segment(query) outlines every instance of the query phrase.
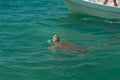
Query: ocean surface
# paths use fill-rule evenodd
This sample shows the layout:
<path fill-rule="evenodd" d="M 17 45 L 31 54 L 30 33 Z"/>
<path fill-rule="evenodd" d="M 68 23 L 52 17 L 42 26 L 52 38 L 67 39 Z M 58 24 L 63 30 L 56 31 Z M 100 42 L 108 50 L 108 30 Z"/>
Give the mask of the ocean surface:
<path fill-rule="evenodd" d="M 72 14 L 67 8 L 63 0 L 0 0 L 0 80 L 120 80 L 120 20 L 108 20 L 95 17 L 88 16 L 77 14 Z M 74 44 L 81 47 L 85 46 L 88 48 L 83 52 L 79 52 L 75 53 L 71 52 L 59 51 L 53 52 L 47 48 L 52 45 L 47 42 L 47 41 L 52 39 L 53 34 L 59 34 L 60 40 Z"/>

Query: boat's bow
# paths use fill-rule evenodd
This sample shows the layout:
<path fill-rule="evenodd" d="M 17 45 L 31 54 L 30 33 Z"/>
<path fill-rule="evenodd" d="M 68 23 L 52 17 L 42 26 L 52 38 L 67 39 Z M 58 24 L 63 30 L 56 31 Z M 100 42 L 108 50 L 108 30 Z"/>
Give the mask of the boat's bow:
<path fill-rule="evenodd" d="M 118 7 L 110 6 L 106 6 L 102 4 L 93 2 L 86 0 L 65 0 L 66 3 L 68 7 L 72 12 L 77 13 L 85 14 L 99 17 L 110 19 L 120 19 L 120 14 L 119 16 L 120 12 L 120 8 Z"/>

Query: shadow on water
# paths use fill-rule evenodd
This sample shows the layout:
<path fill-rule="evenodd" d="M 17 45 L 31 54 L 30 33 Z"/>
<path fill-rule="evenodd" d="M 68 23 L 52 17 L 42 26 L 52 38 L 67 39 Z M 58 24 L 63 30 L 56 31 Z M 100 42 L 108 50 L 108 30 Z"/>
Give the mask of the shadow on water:
<path fill-rule="evenodd" d="M 66 16 L 61 18 L 56 19 L 62 21 L 76 22 L 76 23 L 81 21 L 85 22 L 84 21 L 90 22 L 88 21 L 93 21 L 103 23 L 103 22 L 110 23 L 115 23 L 120 24 L 120 20 L 110 19 L 106 19 L 93 16 L 90 16 L 82 14 L 73 14 L 70 13 L 66 14 Z"/>

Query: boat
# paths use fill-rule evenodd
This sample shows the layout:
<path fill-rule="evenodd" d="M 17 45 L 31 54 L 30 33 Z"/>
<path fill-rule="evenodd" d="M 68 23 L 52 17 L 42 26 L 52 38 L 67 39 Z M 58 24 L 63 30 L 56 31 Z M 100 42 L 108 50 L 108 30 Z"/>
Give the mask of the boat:
<path fill-rule="evenodd" d="M 119 4 L 120 0 L 119 2 L 117 0 L 118 6 L 114 6 L 113 1 L 108 2 L 108 4 L 104 5 L 103 6 L 103 1 L 105 0 L 64 0 L 64 1 L 66 4 L 69 10 L 74 13 L 78 13 L 87 15 L 94 16 L 107 19 L 119 19 L 120 21 L 120 2 Z"/>

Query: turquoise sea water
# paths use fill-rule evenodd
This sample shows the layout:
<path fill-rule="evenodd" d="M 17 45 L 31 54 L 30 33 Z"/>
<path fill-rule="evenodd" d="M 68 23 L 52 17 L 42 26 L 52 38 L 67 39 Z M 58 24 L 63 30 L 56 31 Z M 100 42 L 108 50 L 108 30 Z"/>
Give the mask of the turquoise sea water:
<path fill-rule="evenodd" d="M 94 17 L 85 16 L 83 15 L 71 14 L 67 7 L 62 0 L 0 0 L 0 80 L 120 80 L 120 20 L 107 20 Z M 75 44 L 79 46 L 86 46 L 89 48 L 85 52 L 71 53 L 61 51 L 55 52 L 48 50 L 49 45 L 46 40 L 52 39 L 53 34 L 58 34 L 61 40 Z"/>

